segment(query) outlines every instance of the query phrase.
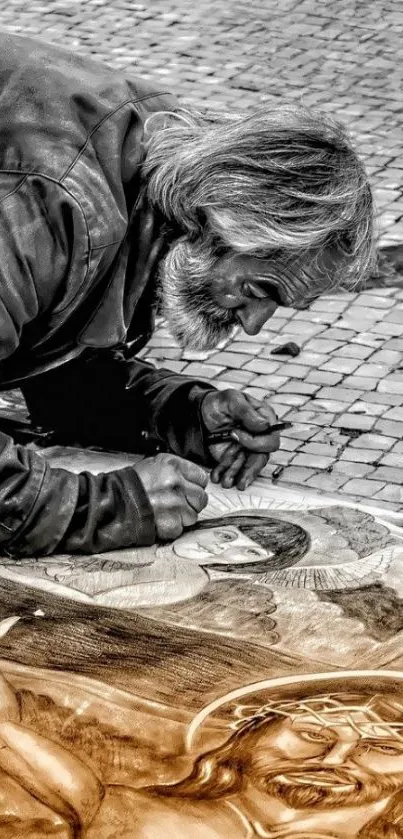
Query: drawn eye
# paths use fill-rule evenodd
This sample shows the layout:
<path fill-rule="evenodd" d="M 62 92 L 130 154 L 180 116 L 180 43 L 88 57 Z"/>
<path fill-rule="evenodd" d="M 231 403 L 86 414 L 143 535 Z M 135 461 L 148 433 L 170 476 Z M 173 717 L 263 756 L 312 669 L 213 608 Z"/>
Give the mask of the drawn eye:
<path fill-rule="evenodd" d="M 393 756 L 402 755 L 403 748 L 398 747 L 387 744 L 377 743 L 367 743 L 367 751 L 373 750 L 379 753 Z"/>
<path fill-rule="evenodd" d="M 298 735 L 304 740 L 308 742 L 323 743 L 328 743 L 328 738 L 322 733 L 317 731 L 309 730 L 297 730 Z"/>
<path fill-rule="evenodd" d="M 215 531 L 215 535 L 218 541 L 223 542 L 231 542 L 236 540 L 237 538 L 237 534 L 231 532 L 231 531 L 222 530 L 220 531 Z"/>
<path fill-rule="evenodd" d="M 262 558 L 262 554 L 256 549 L 251 548 L 247 548 L 242 551 L 246 556 L 250 556 L 260 558 Z"/>

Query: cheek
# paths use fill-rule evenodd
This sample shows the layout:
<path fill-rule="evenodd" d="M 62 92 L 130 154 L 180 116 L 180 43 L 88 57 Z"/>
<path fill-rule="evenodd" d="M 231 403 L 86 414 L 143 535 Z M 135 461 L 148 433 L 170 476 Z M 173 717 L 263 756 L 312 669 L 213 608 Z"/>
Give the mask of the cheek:
<path fill-rule="evenodd" d="M 374 773 L 381 774 L 403 774 L 403 754 L 397 755 L 389 755 L 371 751 L 365 752 L 355 758 L 356 764 Z"/>

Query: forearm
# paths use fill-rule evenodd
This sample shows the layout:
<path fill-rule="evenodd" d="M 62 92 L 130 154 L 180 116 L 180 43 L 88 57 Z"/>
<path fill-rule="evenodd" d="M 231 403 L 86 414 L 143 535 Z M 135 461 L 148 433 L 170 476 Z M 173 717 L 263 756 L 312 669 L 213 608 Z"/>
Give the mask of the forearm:
<path fill-rule="evenodd" d="M 169 451 L 201 463 L 208 463 L 208 456 L 204 443 L 200 411 L 200 402 L 203 394 L 212 388 L 208 385 L 168 371 L 156 369 L 152 366 L 136 359 L 126 360 L 121 352 L 101 352 L 96 355 L 84 358 L 35 379 L 23 388 L 32 417 L 36 424 L 55 429 L 64 441 L 75 441 L 85 445 L 94 445 L 117 450 L 146 452 Z"/>
<path fill-rule="evenodd" d="M 9 437 L 0 433 L 0 554 L 16 557 L 72 552 L 95 553 L 130 546 L 152 544 L 155 540 L 155 526 L 153 513 L 146 493 L 133 467 L 99 475 L 83 474 L 77 475 L 62 469 L 52 469 L 43 457 L 26 447 L 15 445 Z"/>

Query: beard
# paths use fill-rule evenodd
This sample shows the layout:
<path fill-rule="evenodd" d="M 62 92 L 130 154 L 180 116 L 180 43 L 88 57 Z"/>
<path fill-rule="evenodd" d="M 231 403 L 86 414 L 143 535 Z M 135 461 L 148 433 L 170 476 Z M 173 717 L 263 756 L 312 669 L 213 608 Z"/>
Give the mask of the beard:
<path fill-rule="evenodd" d="M 185 239 L 181 239 L 170 250 L 162 262 L 159 278 L 160 312 L 167 320 L 170 331 L 180 346 L 196 350 L 206 350 L 213 349 L 223 340 L 231 336 L 237 324 L 234 314 L 231 310 L 221 308 L 214 300 L 211 293 L 213 271 L 217 260 L 211 243 L 202 240 L 192 243 Z"/>
<path fill-rule="evenodd" d="M 268 794 L 278 799 L 292 809 L 301 810 L 314 808 L 323 810 L 328 809 L 368 805 L 391 795 L 403 786 L 402 775 L 375 776 L 366 772 L 360 768 L 325 769 L 321 767 L 310 767 L 306 766 L 286 768 L 281 773 L 276 768 L 276 774 L 254 779 L 257 786 Z"/>

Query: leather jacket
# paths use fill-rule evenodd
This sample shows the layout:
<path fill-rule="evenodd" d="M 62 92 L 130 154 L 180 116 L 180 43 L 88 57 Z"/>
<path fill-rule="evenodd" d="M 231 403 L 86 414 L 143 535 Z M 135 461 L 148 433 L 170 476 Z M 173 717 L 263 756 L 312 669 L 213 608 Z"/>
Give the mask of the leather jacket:
<path fill-rule="evenodd" d="M 167 244 L 163 222 L 148 204 L 140 170 L 144 157 L 144 122 L 152 111 L 173 110 L 177 101 L 167 93 L 155 91 L 146 82 L 124 77 L 101 65 L 44 43 L 20 36 L 0 34 L 0 389 L 21 386 L 34 422 L 81 443 L 128 451 L 170 451 L 202 463 L 207 461 L 200 418 L 200 400 L 210 386 L 151 366 L 135 357 L 152 333 L 154 311 L 153 292 L 156 267 Z M 152 508 L 139 478 L 132 467 L 103 475 L 77 474 L 50 467 L 42 456 L 0 432 L 0 552 L 14 557 L 62 552 L 94 553 L 131 545 L 152 544 L 156 537 Z"/>

